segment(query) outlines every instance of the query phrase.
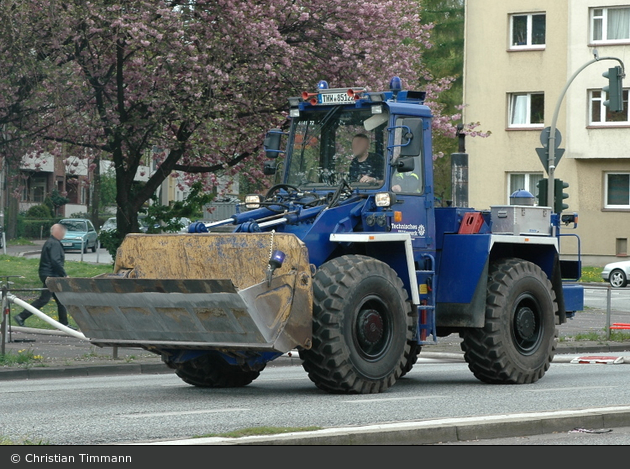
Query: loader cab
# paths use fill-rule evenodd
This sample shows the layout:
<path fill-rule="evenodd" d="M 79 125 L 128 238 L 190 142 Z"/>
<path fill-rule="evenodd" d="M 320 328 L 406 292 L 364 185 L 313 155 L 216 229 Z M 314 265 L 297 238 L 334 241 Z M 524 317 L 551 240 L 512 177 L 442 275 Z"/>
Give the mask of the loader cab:
<path fill-rule="evenodd" d="M 379 189 L 385 184 L 389 114 L 382 105 L 377 115 L 371 107 L 326 106 L 302 112 L 299 117 L 294 119 L 288 142 L 284 179 L 286 183 L 310 191 L 324 191 L 335 190 L 344 178 L 355 189 Z"/>
<path fill-rule="evenodd" d="M 357 226 L 360 231 L 406 233 L 411 234 L 415 249 L 434 249 L 434 208 L 431 123 L 432 113 L 424 103 L 425 93 L 392 88 L 386 92 L 368 92 L 362 89 L 329 89 L 325 86 L 314 93 L 303 93 L 302 98 L 289 98 L 291 126 L 287 134 L 277 130 L 269 134 L 265 144 L 268 174 L 276 173 L 275 184 L 297 188 L 304 193 L 316 194 L 321 197 L 341 191 L 344 182 L 349 183 L 343 196 L 368 199 L 361 214 L 362 222 Z M 357 155 L 353 143 L 361 138 L 368 149 L 360 160 Z M 286 146 L 279 143 L 286 137 Z"/>

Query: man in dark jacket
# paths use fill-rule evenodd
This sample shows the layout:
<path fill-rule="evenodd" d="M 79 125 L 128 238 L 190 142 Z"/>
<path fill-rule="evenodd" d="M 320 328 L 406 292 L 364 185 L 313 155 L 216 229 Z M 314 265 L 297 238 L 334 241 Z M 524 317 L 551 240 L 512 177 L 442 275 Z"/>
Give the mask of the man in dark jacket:
<path fill-rule="evenodd" d="M 368 136 L 364 134 L 358 134 L 353 137 L 352 144 L 352 150 L 354 157 L 350 164 L 348 177 L 351 184 L 356 182 L 377 185 L 382 183 L 383 175 L 384 171 L 383 166 L 383 158 L 374 153 L 369 153 L 370 140 Z"/>
<path fill-rule="evenodd" d="M 56 224 L 51 227 L 51 235 L 44 244 L 41 253 L 39 267 L 39 276 L 45 290 L 42 290 L 40 297 L 30 305 L 36 308 L 40 309 L 50 301 L 53 296 L 57 304 L 59 322 L 68 327 L 67 311 L 65 307 L 57 298 L 54 294 L 47 289 L 45 280 L 49 277 L 66 277 L 67 275 L 64 267 L 65 255 L 61 241 L 65 237 L 66 229 L 62 224 Z M 17 324 L 23 326 L 26 319 L 33 314 L 25 310 L 14 317 Z"/>

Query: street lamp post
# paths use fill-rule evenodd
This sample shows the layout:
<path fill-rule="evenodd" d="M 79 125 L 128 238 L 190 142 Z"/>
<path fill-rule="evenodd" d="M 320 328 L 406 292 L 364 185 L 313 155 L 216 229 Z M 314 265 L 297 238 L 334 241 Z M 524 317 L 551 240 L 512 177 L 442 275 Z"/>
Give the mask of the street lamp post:
<path fill-rule="evenodd" d="M 554 207 L 554 185 L 555 163 L 556 139 L 556 129 L 558 116 L 561 104 L 566 93 L 569 87 L 576 77 L 586 68 L 594 63 L 604 60 L 614 60 L 620 62 L 622 69 L 622 77 L 625 77 L 625 68 L 621 59 L 614 57 L 600 57 L 595 49 L 594 54 L 595 58 L 582 66 L 572 75 L 565 85 L 557 101 L 552 120 L 548 140 L 548 188 L 547 195 L 549 207 Z"/>

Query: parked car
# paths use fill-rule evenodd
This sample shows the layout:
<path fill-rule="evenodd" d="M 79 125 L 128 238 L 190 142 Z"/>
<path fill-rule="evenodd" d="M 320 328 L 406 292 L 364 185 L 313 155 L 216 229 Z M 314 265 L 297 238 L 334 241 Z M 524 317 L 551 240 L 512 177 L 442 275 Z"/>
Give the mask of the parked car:
<path fill-rule="evenodd" d="M 626 261 L 622 261 L 610 263 L 604 267 L 601 275 L 604 280 L 609 282 L 613 288 L 622 288 L 626 287 L 630 278 L 630 260 Z"/>
<path fill-rule="evenodd" d="M 176 231 L 172 231 L 174 232 L 179 233 L 188 233 L 188 230 L 189 226 L 192 222 L 189 218 L 185 217 L 180 217 L 182 218 L 170 220 L 173 224 L 178 223 L 180 228 Z"/>
<path fill-rule="evenodd" d="M 106 220 L 102 226 L 99 231 L 99 235 L 104 231 L 116 230 L 117 226 L 117 222 L 116 217 L 111 217 Z M 141 232 L 147 232 L 148 227 L 144 221 L 142 216 L 138 219 Z"/>
<path fill-rule="evenodd" d="M 99 233 L 99 234 L 104 231 L 111 231 L 115 230 L 117 225 L 116 222 L 116 217 L 109 217 L 104 223 L 101 227 Z"/>
<path fill-rule="evenodd" d="M 97 233 L 92 223 L 89 219 L 73 219 L 63 219 L 58 222 L 66 227 L 66 235 L 61 241 L 64 250 L 83 250 L 86 254 L 90 248 L 95 253 L 98 245 Z"/>

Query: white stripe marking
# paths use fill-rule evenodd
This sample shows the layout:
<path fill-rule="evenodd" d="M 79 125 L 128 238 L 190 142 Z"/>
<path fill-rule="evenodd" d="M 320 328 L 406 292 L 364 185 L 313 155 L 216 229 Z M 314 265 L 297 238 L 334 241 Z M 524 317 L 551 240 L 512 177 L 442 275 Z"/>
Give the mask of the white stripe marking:
<path fill-rule="evenodd" d="M 436 395 L 432 396 L 421 396 L 411 397 L 389 398 L 362 399 L 358 400 L 346 400 L 342 402 L 349 403 L 367 403 L 380 402 L 397 401 L 416 400 L 427 399 L 440 398 L 444 398 L 447 396 Z"/>
<path fill-rule="evenodd" d="M 190 415 L 199 414 L 217 413 L 224 412 L 241 412 L 248 411 L 251 409 L 243 408 L 233 408 L 229 409 L 213 409 L 205 410 L 189 411 L 173 412 L 151 413 L 137 414 L 125 415 L 122 417 L 133 418 L 148 418 L 170 416 Z"/>

